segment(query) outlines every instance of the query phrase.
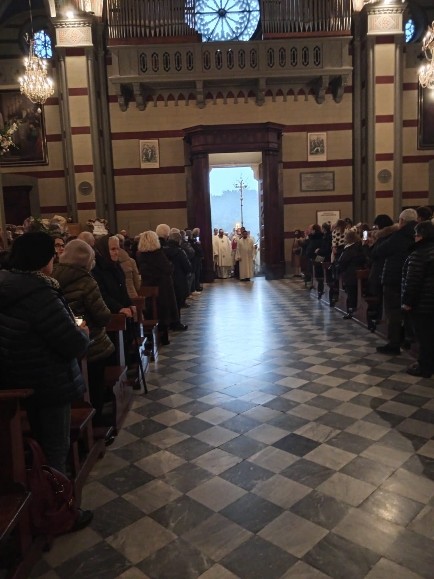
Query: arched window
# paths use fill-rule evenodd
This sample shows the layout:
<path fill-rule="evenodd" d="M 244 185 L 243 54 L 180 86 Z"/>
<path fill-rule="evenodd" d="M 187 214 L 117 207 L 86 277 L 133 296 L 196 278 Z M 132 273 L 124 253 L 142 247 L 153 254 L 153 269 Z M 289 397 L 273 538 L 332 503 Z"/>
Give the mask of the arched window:
<path fill-rule="evenodd" d="M 411 17 L 406 21 L 405 26 L 405 39 L 406 43 L 410 43 L 411 42 L 415 39 L 416 33 L 416 26 L 414 21 Z"/>
<path fill-rule="evenodd" d="M 47 59 L 51 59 L 53 55 L 52 46 L 52 42 L 50 37 L 46 31 L 42 29 L 34 33 L 34 47 L 35 55 L 40 58 Z"/>
<path fill-rule="evenodd" d="M 251 39 L 258 27 L 260 16 L 259 0 L 196 0 L 195 9 L 196 30 L 201 34 L 203 41 L 224 41 L 237 40 L 246 41 Z"/>

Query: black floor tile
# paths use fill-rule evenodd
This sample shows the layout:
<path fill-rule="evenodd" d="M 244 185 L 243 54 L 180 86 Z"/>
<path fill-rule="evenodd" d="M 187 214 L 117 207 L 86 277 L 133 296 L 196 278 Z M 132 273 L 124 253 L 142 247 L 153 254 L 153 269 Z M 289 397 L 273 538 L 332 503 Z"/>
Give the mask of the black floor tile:
<path fill-rule="evenodd" d="M 357 545 L 332 533 L 330 533 L 316 545 L 304 556 L 304 561 L 320 570 L 334 579 L 363 579 L 380 558 L 378 554 Z"/>
<path fill-rule="evenodd" d="M 255 536 L 243 544 L 219 562 L 237 576 L 246 579 L 279 579 L 285 572 L 285 571 L 294 565 L 297 559 L 283 550 L 260 538 Z"/>
<path fill-rule="evenodd" d="M 272 503 L 253 494 L 248 493 L 224 509 L 220 511 L 220 514 L 226 517 L 252 533 L 257 533 L 270 522 L 279 516 L 283 511 L 283 509 Z"/>
<path fill-rule="evenodd" d="M 280 473 L 282 475 L 311 488 L 315 488 L 324 482 L 333 475 L 335 471 L 319 464 L 305 459 L 300 459 Z"/>
<path fill-rule="evenodd" d="M 220 477 L 246 490 L 250 491 L 260 482 L 267 480 L 272 477 L 274 473 L 266 469 L 247 461 L 243 461 L 220 474 Z"/>
<path fill-rule="evenodd" d="M 140 570 L 153 579 L 173 579 L 177 577 L 184 579 L 195 579 L 201 575 L 213 565 L 213 561 L 208 557 L 196 549 L 191 545 L 181 539 L 178 539 L 159 550 L 137 565 Z"/>
<path fill-rule="evenodd" d="M 334 498 L 315 490 L 291 507 L 290 511 L 316 524 L 331 530 L 350 512 L 351 508 L 344 503 L 338 501 Z"/>
<path fill-rule="evenodd" d="M 279 440 L 272 445 L 273 446 L 280 449 L 292 454 L 302 457 L 306 454 L 317 448 L 320 444 L 308 438 L 292 433 L 287 436 Z"/>
<path fill-rule="evenodd" d="M 215 513 L 196 501 L 185 495 L 184 495 L 162 507 L 148 515 L 166 528 L 177 535 L 180 536 L 194 528 Z"/>

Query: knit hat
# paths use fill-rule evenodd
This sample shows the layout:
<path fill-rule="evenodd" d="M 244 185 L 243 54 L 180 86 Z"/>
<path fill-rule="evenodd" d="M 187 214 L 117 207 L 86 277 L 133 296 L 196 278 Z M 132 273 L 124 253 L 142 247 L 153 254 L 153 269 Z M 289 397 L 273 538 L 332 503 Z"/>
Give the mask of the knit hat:
<path fill-rule="evenodd" d="M 93 268 L 95 254 L 93 249 L 84 241 L 78 239 L 74 239 L 66 244 L 64 252 L 59 258 L 59 262 L 63 264 L 72 264 L 80 266 L 89 271 Z"/>
<path fill-rule="evenodd" d="M 55 255 L 54 239 L 46 233 L 42 232 L 28 232 L 16 238 L 12 246 L 9 261 L 10 267 L 16 269 L 23 271 L 37 271 L 46 266 Z"/>

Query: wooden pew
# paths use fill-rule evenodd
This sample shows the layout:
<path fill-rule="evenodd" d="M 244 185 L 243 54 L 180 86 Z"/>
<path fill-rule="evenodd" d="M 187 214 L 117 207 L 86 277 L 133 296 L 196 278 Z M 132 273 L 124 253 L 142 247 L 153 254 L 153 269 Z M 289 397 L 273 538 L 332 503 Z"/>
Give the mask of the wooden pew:
<path fill-rule="evenodd" d="M 126 331 L 126 317 L 122 314 L 112 314 L 106 330 L 115 344 L 117 362 L 115 366 L 110 366 L 106 368 L 105 377 L 105 382 L 106 388 L 110 391 L 112 404 L 111 415 L 111 423 L 114 429 L 116 435 L 123 423 L 132 403 L 133 387 L 128 379 L 124 344 L 124 331 Z"/>
<path fill-rule="evenodd" d="M 147 298 L 151 303 L 151 318 L 145 318 L 143 312 L 145 308 L 143 302 L 142 309 L 142 316 L 141 323 L 143 330 L 144 336 L 147 337 L 152 346 L 151 355 L 151 361 L 155 361 L 158 357 L 160 342 L 159 324 L 158 315 L 158 302 L 159 288 L 155 286 L 141 286 L 138 293 L 140 297 L 146 301 Z"/>
<path fill-rule="evenodd" d="M 40 537 L 34 539 L 31 535 L 29 509 L 32 494 L 28 491 L 27 483 L 21 415 L 20 401 L 30 396 L 33 390 L 22 390 L 0 390 L 0 561 L 0 576 L 5 571 L 7 579 L 23 579 L 29 576 L 31 569 L 40 557 L 42 550 L 46 543 L 46 538 Z"/>
<path fill-rule="evenodd" d="M 155 360 L 153 344 L 153 340 L 149 340 L 149 336 L 145 335 L 144 322 L 145 324 L 144 313 L 145 298 L 140 296 L 132 299 L 133 304 L 136 308 L 137 314 L 137 318 L 134 330 L 135 330 L 135 334 L 133 337 L 131 347 L 133 351 L 138 358 L 139 364 L 137 369 L 137 373 L 135 377 L 135 383 L 133 387 L 136 393 L 147 393 L 147 388 L 145 374 L 148 369 L 150 360 L 151 359 Z"/>

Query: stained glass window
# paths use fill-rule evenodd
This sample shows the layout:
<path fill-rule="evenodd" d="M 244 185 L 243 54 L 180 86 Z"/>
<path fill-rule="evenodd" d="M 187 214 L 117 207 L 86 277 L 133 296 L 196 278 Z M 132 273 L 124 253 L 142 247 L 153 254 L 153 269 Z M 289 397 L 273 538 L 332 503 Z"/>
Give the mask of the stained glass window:
<path fill-rule="evenodd" d="M 45 30 L 40 30 L 34 34 L 34 49 L 35 53 L 39 58 L 48 59 L 52 58 L 53 55 L 51 38 L 50 37 Z"/>
<path fill-rule="evenodd" d="M 222 41 L 237 40 L 246 41 L 251 39 L 257 29 L 260 15 L 259 4 L 259 0 L 197 0 L 195 14 L 196 24 L 195 28 L 202 36 L 202 41 Z"/>
<path fill-rule="evenodd" d="M 406 43 L 410 42 L 414 39 L 416 31 L 416 28 L 414 20 L 410 18 L 406 21 L 405 26 L 405 39 Z"/>

